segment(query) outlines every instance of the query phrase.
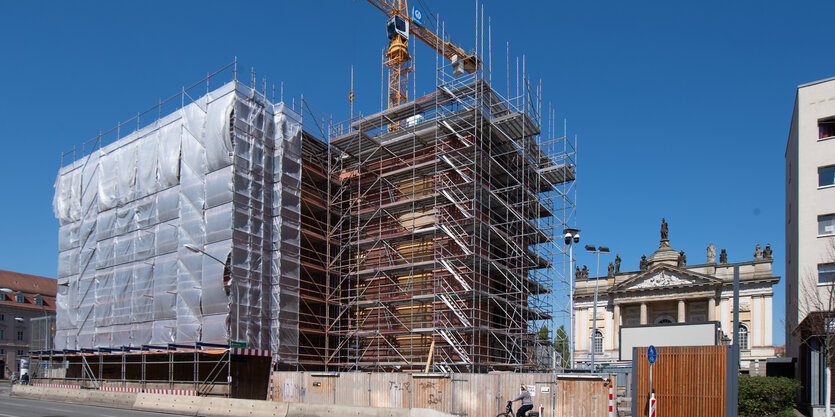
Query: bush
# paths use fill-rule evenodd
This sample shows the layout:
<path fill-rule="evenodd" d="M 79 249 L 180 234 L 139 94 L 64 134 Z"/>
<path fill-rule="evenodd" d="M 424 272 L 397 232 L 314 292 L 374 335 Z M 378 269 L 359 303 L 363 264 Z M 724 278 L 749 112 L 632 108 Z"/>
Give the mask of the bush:
<path fill-rule="evenodd" d="M 738 407 L 740 416 L 781 416 L 786 415 L 786 411 L 795 408 L 796 393 L 800 386 L 799 382 L 793 379 L 780 377 L 739 376 L 739 383 Z"/>

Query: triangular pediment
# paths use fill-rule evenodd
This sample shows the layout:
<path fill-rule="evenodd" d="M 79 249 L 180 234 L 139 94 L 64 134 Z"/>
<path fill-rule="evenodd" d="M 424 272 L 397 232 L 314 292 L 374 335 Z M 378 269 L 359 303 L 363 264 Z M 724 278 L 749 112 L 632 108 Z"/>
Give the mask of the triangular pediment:
<path fill-rule="evenodd" d="M 657 265 L 613 287 L 611 291 L 618 292 L 643 291 L 665 288 L 680 288 L 722 285 L 722 281 L 714 277 L 662 264 L 663 265 Z"/>

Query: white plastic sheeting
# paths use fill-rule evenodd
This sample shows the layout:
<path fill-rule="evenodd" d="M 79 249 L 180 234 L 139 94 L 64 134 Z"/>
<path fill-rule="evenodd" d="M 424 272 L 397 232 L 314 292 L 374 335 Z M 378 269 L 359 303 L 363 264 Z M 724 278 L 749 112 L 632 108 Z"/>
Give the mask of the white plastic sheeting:
<path fill-rule="evenodd" d="M 248 348 L 272 350 L 283 363 L 297 362 L 299 286 L 299 255 L 301 123 L 298 115 L 281 104 L 272 104 L 254 90 L 233 81 L 154 123 L 61 168 L 55 183 L 54 212 L 60 222 L 59 243 L 56 349 L 178 344 L 245 342 Z M 205 253 L 194 253 L 186 246 L 199 248 Z"/>

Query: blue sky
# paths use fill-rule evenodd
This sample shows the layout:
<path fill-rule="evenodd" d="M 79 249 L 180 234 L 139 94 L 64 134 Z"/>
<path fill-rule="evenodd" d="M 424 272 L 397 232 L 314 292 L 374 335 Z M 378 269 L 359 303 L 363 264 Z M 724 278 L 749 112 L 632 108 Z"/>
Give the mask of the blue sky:
<path fill-rule="evenodd" d="M 583 229 L 583 243 L 605 245 L 621 255 L 624 270 L 636 270 L 641 254 L 656 250 L 660 218 L 667 217 L 673 248 L 686 250 L 690 263 L 703 263 L 708 241 L 728 250 L 730 262 L 751 260 L 755 244 L 771 243 L 775 253 L 774 274 L 784 275 L 784 149 L 797 85 L 835 75 L 831 27 L 824 16 L 833 16 L 835 2 L 719 1 L 693 2 L 538 2 L 485 0 L 485 14 L 492 17 L 494 77 L 503 81 L 506 41 L 513 57 L 524 54 L 531 79 L 542 78 L 544 97 L 568 123 L 569 134 L 579 136 L 578 226 Z M 254 66 L 258 76 L 285 85 L 285 97 L 304 97 L 340 120 L 347 117 L 350 68 L 355 67 L 356 110 L 368 114 L 380 109 L 380 52 L 386 45 L 383 15 L 364 1 L 332 0 L 321 2 L 0 2 L 0 92 L 0 136 L 3 142 L 0 268 L 55 277 L 57 258 L 57 223 L 51 211 L 52 188 L 62 152 L 76 146 L 238 57 L 243 72 Z M 466 48 L 475 47 L 475 2 L 424 0 L 446 23 L 447 31 Z M 433 92 L 435 56 L 427 47 L 415 49 L 415 88 L 418 94 Z M 780 282 L 775 293 L 775 344 L 783 344 L 784 284 Z M 579 262 L 594 268 L 593 255 L 579 253 Z"/>

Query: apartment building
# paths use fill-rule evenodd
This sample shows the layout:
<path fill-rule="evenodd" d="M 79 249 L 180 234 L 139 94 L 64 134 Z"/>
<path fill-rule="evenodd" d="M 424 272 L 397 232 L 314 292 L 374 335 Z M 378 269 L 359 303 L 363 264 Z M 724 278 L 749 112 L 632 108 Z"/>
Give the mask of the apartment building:
<path fill-rule="evenodd" d="M 797 376 L 805 386 L 800 400 L 813 406 L 821 403 L 823 378 L 819 378 L 826 364 L 821 349 L 821 334 L 825 334 L 824 328 L 829 328 L 832 312 L 835 308 L 835 212 L 835 77 L 798 86 L 785 156 L 786 170 L 785 230 L 786 236 L 786 328 L 787 356 L 798 358 Z"/>

